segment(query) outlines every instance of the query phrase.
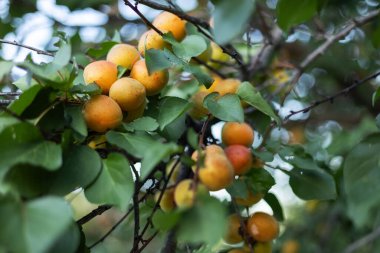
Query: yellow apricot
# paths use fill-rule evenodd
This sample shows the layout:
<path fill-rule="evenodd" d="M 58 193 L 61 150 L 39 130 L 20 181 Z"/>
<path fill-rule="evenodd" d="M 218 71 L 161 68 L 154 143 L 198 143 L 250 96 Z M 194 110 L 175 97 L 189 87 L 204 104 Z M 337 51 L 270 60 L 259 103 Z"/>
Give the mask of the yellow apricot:
<path fill-rule="evenodd" d="M 93 149 L 104 148 L 106 147 L 106 143 L 107 141 L 105 135 L 96 135 L 96 137 L 95 135 L 87 145 L 91 148 Z"/>
<path fill-rule="evenodd" d="M 175 159 L 173 159 L 167 164 L 166 169 L 166 176 L 167 174 L 168 176 L 172 169 L 174 170 L 173 171 L 170 178 L 169 179 L 169 183 L 174 184 L 175 184 L 180 173 L 181 167 L 181 163 L 179 162 Z M 173 168 L 176 162 L 177 162 L 177 165 Z"/>
<path fill-rule="evenodd" d="M 227 146 L 235 144 L 242 145 L 249 147 L 253 144 L 254 138 L 254 133 L 252 128 L 247 123 L 231 122 L 226 122 L 222 129 L 222 139 L 223 143 Z"/>
<path fill-rule="evenodd" d="M 131 110 L 127 112 L 127 115 L 123 121 L 128 123 L 133 121 L 138 118 L 142 117 L 144 113 L 146 105 L 146 100 L 144 100 L 143 104 L 142 104 L 137 108 L 135 110 Z"/>
<path fill-rule="evenodd" d="M 230 244 L 235 244 L 239 243 L 243 241 L 243 239 L 239 231 L 239 230 L 241 226 L 241 219 L 238 214 L 233 214 L 228 217 L 228 226 L 227 233 L 223 236 L 224 241 Z"/>
<path fill-rule="evenodd" d="M 190 110 L 189 111 L 189 115 L 194 119 L 201 119 L 206 116 L 209 112 L 204 106 L 203 108 L 203 102 L 204 98 L 210 93 L 207 91 L 201 91 L 203 90 L 196 92 L 191 98 L 191 102 L 192 106 Z"/>
<path fill-rule="evenodd" d="M 241 83 L 240 80 L 231 78 L 227 78 L 229 79 L 220 80 L 222 81 L 217 82 L 213 88 L 213 92 L 217 92 L 222 96 L 228 94 L 235 94 L 238 88 Z"/>
<path fill-rule="evenodd" d="M 300 245 L 298 241 L 294 240 L 288 240 L 284 242 L 281 248 L 281 253 L 298 253 L 300 249 Z"/>
<path fill-rule="evenodd" d="M 146 93 L 145 88 L 140 82 L 134 79 L 126 77 L 124 77 L 113 83 L 109 91 L 109 96 L 116 101 L 123 110 L 128 111 L 135 110 L 141 106 L 145 101 L 146 97 Z"/>
<path fill-rule="evenodd" d="M 141 59 L 135 63 L 131 71 L 130 76 L 132 78 L 138 81 L 142 84 L 143 84 L 146 90 L 146 95 L 149 96 L 157 94 L 163 89 L 168 81 L 168 74 L 167 70 L 163 70 L 154 72 L 149 75 L 145 60 Z"/>
<path fill-rule="evenodd" d="M 211 42 L 210 45 L 212 50 L 211 55 L 211 60 L 210 65 L 216 68 L 222 67 L 221 66 L 221 64 L 217 62 L 227 62 L 230 58 L 230 56 L 229 55 L 224 53 L 222 48 L 220 46 L 213 42 Z M 214 61 L 218 61 L 216 62 L 212 62 Z"/>
<path fill-rule="evenodd" d="M 95 61 L 87 65 L 84 69 L 83 75 L 85 83 L 87 84 L 94 83 L 98 85 L 101 89 L 103 94 L 108 94 L 109 90 L 111 86 L 117 79 L 117 71 L 118 73 L 117 67 L 114 63 L 107 61 L 102 60 L 98 61 Z"/>
<path fill-rule="evenodd" d="M 257 212 L 252 215 L 248 220 L 247 228 L 248 232 L 256 241 L 263 242 L 268 242 L 272 240 L 278 236 L 279 232 L 279 226 L 277 220 L 272 216 L 268 214 L 261 212 Z"/>
<path fill-rule="evenodd" d="M 233 182 L 234 177 L 234 173 L 233 168 L 231 164 L 225 155 L 223 149 L 215 145 L 210 145 L 205 151 L 205 158 L 203 164 L 200 165 L 198 173 L 199 179 L 210 191 L 217 191 L 227 187 Z M 194 152 L 192 156 L 193 160 L 197 161 L 198 157 L 198 152 Z M 193 166 L 193 170 L 197 167 L 197 165 Z"/>
<path fill-rule="evenodd" d="M 180 41 L 181 40 L 186 36 L 186 22 L 175 15 L 169 12 L 163 12 L 157 16 L 153 21 L 153 25 L 161 31 L 165 33 L 167 32 L 171 32 L 176 40 Z"/>
<path fill-rule="evenodd" d="M 195 184 L 193 180 L 191 179 L 185 179 L 178 183 L 179 184 L 175 187 L 174 194 L 174 200 L 176 204 L 179 208 L 188 208 L 192 206 L 193 206 L 195 199 L 195 189 L 194 191 Z"/>
<path fill-rule="evenodd" d="M 107 61 L 111 62 L 117 65 L 119 65 L 127 69 L 131 69 L 135 62 L 140 59 L 140 55 L 136 48 L 134 46 L 127 44 L 115 44 L 109 51 L 107 55 Z"/>
<path fill-rule="evenodd" d="M 161 209 L 165 212 L 168 212 L 174 209 L 175 208 L 174 195 L 174 188 L 170 188 L 170 189 L 165 190 L 162 196 L 161 200 L 159 204 Z M 161 192 L 156 192 L 155 197 L 155 201 L 158 202 Z"/>
<path fill-rule="evenodd" d="M 89 128 L 97 132 L 104 132 L 109 129 L 112 129 L 118 126 L 121 122 L 123 117 L 121 109 L 117 103 L 111 98 L 107 96 L 103 95 L 98 95 L 91 98 L 84 106 L 83 112 L 86 123 Z"/>
<path fill-rule="evenodd" d="M 166 45 L 166 44 L 161 35 L 160 35 L 155 31 L 152 29 L 151 29 L 147 31 L 140 37 L 138 44 L 138 51 L 139 51 L 141 55 L 145 56 L 145 50 L 152 49 L 163 49 Z"/>

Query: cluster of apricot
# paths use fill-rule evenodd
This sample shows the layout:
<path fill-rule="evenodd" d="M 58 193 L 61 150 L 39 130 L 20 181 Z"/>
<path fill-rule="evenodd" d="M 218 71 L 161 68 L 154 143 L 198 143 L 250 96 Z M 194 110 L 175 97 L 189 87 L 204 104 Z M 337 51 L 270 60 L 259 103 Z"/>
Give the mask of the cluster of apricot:
<path fill-rule="evenodd" d="M 84 117 L 89 128 L 97 132 L 103 132 L 116 127 L 123 121 L 123 116 L 126 115 L 124 121 L 129 122 L 143 115 L 147 102 L 146 97 L 158 94 L 164 88 L 168 81 L 168 70 L 156 71 L 149 74 L 145 60 L 140 57 L 145 55 L 145 50 L 153 48 L 156 49 L 162 49 L 165 45 L 163 38 L 153 30 L 149 30 L 139 39 L 138 49 L 132 45 L 126 44 L 117 44 L 110 49 L 105 60 L 94 61 L 86 66 L 83 73 L 85 83 L 88 84 L 94 83 L 99 86 L 102 91 L 102 95 L 93 96 L 85 105 L 83 111 Z M 186 35 L 185 22 L 176 16 L 167 12 L 163 12 L 154 19 L 153 25 L 163 32 L 171 32 L 177 40 L 181 40 Z M 117 66 L 120 66 L 130 71 L 130 75 L 119 79 Z"/>

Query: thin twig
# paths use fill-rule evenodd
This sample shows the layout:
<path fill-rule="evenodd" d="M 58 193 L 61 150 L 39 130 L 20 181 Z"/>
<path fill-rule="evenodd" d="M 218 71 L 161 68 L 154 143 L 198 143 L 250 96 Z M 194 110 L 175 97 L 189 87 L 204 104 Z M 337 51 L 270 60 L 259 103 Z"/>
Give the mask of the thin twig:
<path fill-rule="evenodd" d="M 355 241 L 346 248 L 343 252 L 346 253 L 352 253 L 356 251 L 358 249 L 362 247 L 367 245 L 379 237 L 380 237 L 380 227 L 378 227 L 370 233 L 359 239 Z"/>
<path fill-rule="evenodd" d="M 38 54 L 46 55 L 49 56 L 54 57 L 54 53 L 49 52 L 36 48 L 26 45 L 19 43 L 15 41 L 9 41 L 1 39 L 0 38 L 0 43 L 15 45 L 16 46 L 21 47 L 34 51 Z"/>
<path fill-rule="evenodd" d="M 21 92 L 0 92 L 0 96 L 17 96 L 21 95 Z"/>
<path fill-rule="evenodd" d="M 139 238 L 140 224 L 140 216 L 139 201 L 138 194 L 139 196 L 140 186 L 140 177 L 134 165 L 132 163 L 131 166 L 133 172 L 135 176 L 135 189 L 133 197 L 133 201 L 134 219 L 134 237 L 133 246 L 130 252 L 132 253 L 136 251 L 138 251 L 139 247 L 140 237 Z"/>
<path fill-rule="evenodd" d="M 380 71 L 379 71 L 361 80 L 354 82 L 353 84 L 346 88 L 332 95 L 320 100 L 316 101 L 309 106 L 303 109 L 295 111 L 291 111 L 284 119 L 284 121 L 290 120 L 289 119 L 289 118 L 297 114 L 301 113 L 305 113 L 318 106 L 324 103 L 329 102 L 333 102 L 335 98 L 340 97 L 338 96 L 344 95 L 348 93 L 360 85 L 365 83 L 375 78 L 380 75 Z"/>
<path fill-rule="evenodd" d="M 95 209 L 91 211 L 91 212 L 79 219 L 76 223 L 79 225 L 83 225 L 91 220 L 97 216 L 101 215 L 106 211 L 112 208 L 112 205 L 102 205 L 100 206 L 99 206 Z"/>

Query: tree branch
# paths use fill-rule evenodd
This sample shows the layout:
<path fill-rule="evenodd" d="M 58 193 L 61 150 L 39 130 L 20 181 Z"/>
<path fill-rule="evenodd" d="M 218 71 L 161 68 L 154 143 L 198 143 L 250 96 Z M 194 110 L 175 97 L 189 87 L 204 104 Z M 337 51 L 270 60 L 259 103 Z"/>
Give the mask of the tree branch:
<path fill-rule="evenodd" d="M 285 121 L 289 120 L 289 118 L 297 114 L 301 113 L 305 113 L 318 106 L 324 103 L 329 102 L 333 102 L 335 98 L 340 97 L 338 96 L 344 95 L 348 93 L 360 85 L 365 83 L 375 78 L 380 75 L 380 71 L 379 71 L 361 80 L 354 82 L 353 84 L 346 88 L 332 95 L 320 100 L 316 101 L 309 106 L 303 109 L 295 111 L 292 111 L 284 118 L 284 122 Z"/>
<path fill-rule="evenodd" d="M 103 213 L 113 207 L 111 206 L 113 205 L 100 205 L 102 206 L 97 206 L 99 207 L 93 210 L 89 213 L 81 218 L 76 222 L 79 225 L 83 225 L 91 220 L 95 217 L 103 214 Z"/>
<path fill-rule="evenodd" d="M 24 48 L 34 51 L 38 54 L 46 55 L 49 56 L 54 57 L 54 53 L 49 52 L 32 47 L 27 45 L 21 44 L 15 41 L 9 41 L 1 39 L 0 38 L 0 43 L 9 44 Z"/>
<path fill-rule="evenodd" d="M 378 227 L 370 233 L 359 239 L 348 246 L 343 252 L 344 253 L 352 253 L 356 251 L 358 249 L 369 244 L 371 242 L 380 237 L 380 227 Z"/>
<path fill-rule="evenodd" d="M 139 200 L 138 196 L 140 189 L 140 178 L 138 173 L 136 169 L 132 163 L 131 166 L 133 172 L 135 176 L 135 191 L 133 196 L 133 200 L 134 220 L 134 235 L 133 246 L 130 252 L 132 253 L 136 251 L 138 251 L 139 247 L 140 237 L 139 238 L 140 223 L 140 219 Z"/>

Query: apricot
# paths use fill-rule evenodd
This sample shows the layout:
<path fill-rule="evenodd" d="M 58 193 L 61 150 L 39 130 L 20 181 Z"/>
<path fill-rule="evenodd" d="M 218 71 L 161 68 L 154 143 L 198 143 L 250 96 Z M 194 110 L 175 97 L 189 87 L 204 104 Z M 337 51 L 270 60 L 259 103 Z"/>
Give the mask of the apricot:
<path fill-rule="evenodd" d="M 250 251 L 244 248 L 238 248 L 230 250 L 229 249 L 228 253 L 250 253 Z"/>
<path fill-rule="evenodd" d="M 127 44 L 115 44 L 109 51 L 107 55 L 106 60 L 115 64 L 123 67 L 130 70 L 136 61 L 140 59 L 140 55 L 138 51 L 134 46 Z"/>
<path fill-rule="evenodd" d="M 210 87 L 207 89 L 205 89 L 211 93 L 215 91 L 215 89 L 223 79 L 220 77 L 216 75 L 212 75 L 213 80 L 214 80 Z"/>
<path fill-rule="evenodd" d="M 107 61 L 102 60 L 98 61 L 95 61 L 87 65 L 84 69 L 83 75 L 85 83 L 87 84 L 94 83 L 98 85 L 101 89 L 103 94 L 108 94 L 110 88 L 113 83 L 117 80 L 117 76 L 118 72 L 117 67 L 114 63 Z"/>
<path fill-rule="evenodd" d="M 211 49 L 211 60 L 210 65 L 216 68 L 220 68 L 221 66 L 221 64 L 217 62 L 227 62 L 230 58 L 230 56 L 229 55 L 224 53 L 222 48 L 220 46 L 213 42 L 210 43 Z M 214 61 L 216 62 L 213 62 Z"/>
<path fill-rule="evenodd" d="M 134 110 L 130 110 L 127 112 L 127 116 L 125 117 L 124 122 L 128 122 L 127 123 L 134 121 L 134 120 L 143 116 L 146 106 L 146 100 L 144 100 L 143 104 L 139 106 L 139 107 Z"/>
<path fill-rule="evenodd" d="M 245 146 L 241 145 L 231 145 L 227 147 L 226 147 L 224 151 L 227 157 L 231 163 L 234 169 L 235 173 L 235 175 L 241 175 L 245 173 L 251 168 L 252 164 L 252 155 L 250 151 L 250 149 Z"/>
<path fill-rule="evenodd" d="M 249 147 L 253 144 L 254 138 L 254 134 L 253 130 L 247 123 L 231 122 L 226 122 L 222 129 L 222 139 L 223 143 L 227 146 L 236 144 L 241 145 L 243 145 Z"/>
<path fill-rule="evenodd" d="M 281 253 L 298 253 L 300 249 L 300 245 L 298 241 L 294 240 L 288 240 L 284 242 L 281 248 Z"/>
<path fill-rule="evenodd" d="M 272 253 L 272 243 L 270 242 L 256 242 L 253 248 L 253 252 L 258 253 Z"/>
<path fill-rule="evenodd" d="M 225 242 L 231 244 L 235 244 L 239 243 L 243 241 L 243 239 L 240 233 L 239 232 L 240 226 L 241 228 L 241 223 L 239 215 L 235 214 L 233 214 L 228 217 L 228 228 L 227 232 L 223 238 Z"/>
<path fill-rule="evenodd" d="M 279 232 L 279 225 L 276 219 L 272 216 L 268 214 L 261 212 L 257 212 L 252 215 L 248 220 L 247 227 L 248 232 L 256 241 L 263 242 L 268 242 L 272 240 L 278 236 Z"/>
<path fill-rule="evenodd" d="M 162 196 L 160 203 L 159 202 L 160 207 L 164 212 L 168 212 L 174 209 L 175 208 L 174 195 L 174 188 L 170 188 L 170 189 L 165 190 Z M 155 201 L 158 202 L 161 192 L 156 192 L 155 197 Z"/>
<path fill-rule="evenodd" d="M 179 41 L 183 39 L 186 35 L 186 22 L 174 14 L 173 14 L 169 12 L 163 12 L 157 16 L 153 21 L 153 25 L 161 31 L 165 33 L 167 32 L 171 32 L 176 40 Z"/>
<path fill-rule="evenodd" d="M 197 92 L 191 97 L 191 102 L 192 106 L 190 110 L 189 111 L 189 115 L 194 119 L 201 119 L 206 116 L 209 112 L 204 106 L 203 108 L 203 102 L 204 98 L 210 93 L 207 91 L 201 90 Z"/>
<path fill-rule="evenodd" d="M 159 93 L 165 86 L 168 81 L 168 71 L 166 70 L 158 71 L 154 72 L 149 75 L 145 60 L 141 59 L 135 63 L 131 71 L 130 76 L 132 78 L 140 82 L 145 87 L 147 96 L 151 96 Z"/>
<path fill-rule="evenodd" d="M 145 101 L 146 97 L 146 93 L 145 88 L 140 82 L 134 79 L 126 77 L 124 77 L 113 83 L 109 91 L 109 96 L 116 101 L 123 110 L 128 111 L 135 110 L 141 106 Z"/>
<path fill-rule="evenodd" d="M 162 36 L 152 29 L 151 29 L 147 31 L 140 37 L 138 44 L 138 51 L 139 51 L 141 55 L 145 56 L 145 50 L 152 49 L 163 49 L 166 45 L 165 41 L 163 40 Z"/>
<path fill-rule="evenodd" d="M 103 95 L 98 95 L 91 98 L 84 106 L 83 112 L 84 118 L 88 127 L 93 130 L 97 132 L 104 132 L 109 129 L 112 129 L 118 126 L 121 122 L 123 117 L 121 109 L 117 103 L 111 98 L 107 96 Z"/>
<path fill-rule="evenodd" d="M 231 78 L 229 78 L 220 81 L 216 83 L 213 89 L 213 92 L 217 92 L 222 96 L 228 94 L 235 94 L 238 88 L 241 83 L 240 80 Z"/>
<path fill-rule="evenodd" d="M 236 197 L 235 200 L 238 205 L 249 207 L 257 203 L 264 197 L 263 194 L 259 193 L 248 192 L 247 197 L 244 198 Z"/>
<path fill-rule="evenodd" d="M 181 164 L 179 161 L 177 164 L 174 168 L 173 167 L 177 161 L 178 160 L 174 159 L 167 164 L 166 169 L 166 175 L 168 176 L 172 169 L 174 170 L 172 173 L 170 178 L 169 179 L 169 183 L 174 184 L 175 184 L 180 173 L 181 168 Z"/>
<path fill-rule="evenodd" d="M 224 153 L 223 149 L 215 145 L 210 145 L 205 151 L 205 158 L 203 164 L 200 165 L 198 173 L 199 179 L 210 191 L 217 191 L 225 188 L 229 186 L 233 181 L 234 177 L 234 173 L 233 168 L 231 164 Z M 197 162 L 198 158 L 198 152 L 193 152 L 192 159 Z M 195 169 L 197 165 L 193 166 L 193 171 L 195 166 Z"/>
<path fill-rule="evenodd" d="M 252 164 L 252 168 L 258 169 L 263 168 L 264 164 L 265 165 L 264 161 L 263 161 L 259 158 L 253 155 L 252 158 L 253 156 Z"/>
<path fill-rule="evenodd" d="M 194 184 L 193 180 L 189 179 L 185 179 L 178 183 L 179 184 L 175 187 L 174 194 L 174 200 L 176 204 L 179 208 L 188 208 L 192 206 L 194 202 L 195 197 Z"/>

